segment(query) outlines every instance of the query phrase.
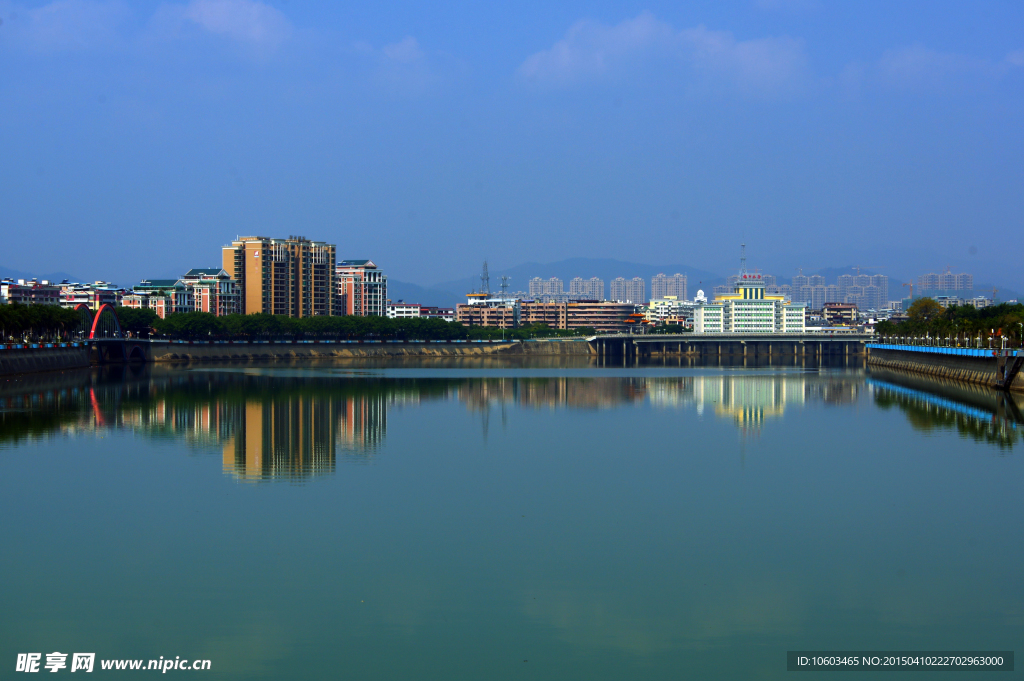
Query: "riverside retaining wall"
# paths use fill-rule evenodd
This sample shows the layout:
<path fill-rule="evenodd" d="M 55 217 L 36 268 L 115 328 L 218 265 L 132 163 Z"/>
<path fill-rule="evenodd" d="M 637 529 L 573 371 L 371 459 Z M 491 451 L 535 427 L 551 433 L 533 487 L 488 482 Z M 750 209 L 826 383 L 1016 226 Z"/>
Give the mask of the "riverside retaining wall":
<path fill-rule="evenodd" d="M 90 363 L 89 348 L 81 344 L 41 344 L 36 346 L 6 346 L 0 350 L 0 375 L 8 375 L 63 370 L 88 367 Z"/>
<path fill-rule="evenodd" d="M 868 356 L 867 363 L 872 366 L 876 366 L 947 378 L 995 387 L 1000 378 L 999 371 L 1003 361 L 984 350 L 938 348 L 935 350 L 960 350 L 964 354 L 945 353 L 932 351 L 928 348 L 910 348 L 902 350 L 868 345 Z M 1024 392 L 1024 372 L 1018 374 L 1010 388 L 1014 391 Z"/>
<path fill-rule="evenodd" d="M 569 340 L 483 343 L 473 342 L 393 342 L 339 343 L 335 342 L 303 343 L 277 342 L 191 343 L 162 343 L 158 341 L 151 343 L 149 360 L 157 362 L 192 361 L 234 361 L 350 358 L 486 356 L 513 355 L 588 355 L 590 351 L 586 340 Z"/>
<path fill-rule="evenodd" d="M 87 344 L 57 344 L 32 347 L 0 346 L 0 376 L 87 367 L 92 363 L 117 363 L 133 351 L 141 349 L 140 361 L 149 362 L 257 361 L 372 358 L 461 357 L 544 356 L 588 356 L 591 352 L 589 345 L 584 339 L 556 339 L 550 340 L 495 342 L 295 342 L 217 342 L 125 341 L 123 353 L 118 341 L 106 341 L 91 350 Z"/>

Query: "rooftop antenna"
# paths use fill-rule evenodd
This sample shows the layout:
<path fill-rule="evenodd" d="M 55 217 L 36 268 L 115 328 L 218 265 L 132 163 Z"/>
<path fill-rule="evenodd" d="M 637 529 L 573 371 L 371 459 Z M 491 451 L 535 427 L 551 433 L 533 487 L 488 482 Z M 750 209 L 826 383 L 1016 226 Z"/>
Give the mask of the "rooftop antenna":
<path fill-rule="evenodd" d="M 501 285 L 502 297 L 505 297 L 509 286 L 508 282 L 512 278 L 506 275 L 501 275 Z"/>
<path fill-rule="evenodd" d="M 740 272 L 741 275 L 745 275 L 747 273 L 746 266 L 745 243 L 741 244 Z"/>
<path fill-rule="evenodd" d="M 490 294 L 489 283 L 489 277 L 487 261 L 485 260 L 483 264 L 482 273 L 480 277 L 481 281 L 481 293 Z"/>

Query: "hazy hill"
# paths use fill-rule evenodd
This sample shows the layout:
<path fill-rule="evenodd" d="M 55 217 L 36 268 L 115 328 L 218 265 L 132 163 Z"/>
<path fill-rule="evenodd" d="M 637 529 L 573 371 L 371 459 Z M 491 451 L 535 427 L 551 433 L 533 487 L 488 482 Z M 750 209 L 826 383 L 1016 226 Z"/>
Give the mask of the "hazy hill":
<path fill-rule="evenodd" d="M 46 280 L 58 283 L 66 279 L 72 282 L 83 282 L 84 280 L 66 272 L 36 273 L 32 273 L 11 269 L 6 267 L 0 266 L 0 279 L 5 278 L 30 280 L 34 278 L 38 280 Z"/>
<path fill-rule="evenodd" d="M 454 308 L 456 304 L 465 302 L 465 295 L 456 295 L 449 291 L 425 287 L 415 284 L 396 280 L 388 278 L 388 298 L 396 302 L 400 300 L 410 303 L 418 303 L 424 305 Z"/>

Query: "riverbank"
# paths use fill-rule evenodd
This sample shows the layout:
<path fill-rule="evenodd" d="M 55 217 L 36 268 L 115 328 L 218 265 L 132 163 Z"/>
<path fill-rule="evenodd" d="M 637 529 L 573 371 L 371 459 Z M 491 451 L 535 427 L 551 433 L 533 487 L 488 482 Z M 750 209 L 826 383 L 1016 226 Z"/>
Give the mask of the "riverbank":
<path fill-rule="evenodd" d="M 0 376 L 5 376 L 26 373 L 57 371 L 88 367 L 90 363 L 89 347 L 79 343 L 67 343 L 65 344 L 33 344 L 21 346 L 6 346 L 0 352 Z"/>
<path fill-rule="evenodd" d="M 592 353 L 586 339 L 574 339 L 545 339 L 522 341 L 447 342 L 443 341 L 377 342 L 309 341 L 285 342 L 264 341 L 248 342 L 214 341 L 101 341 L 103 352 L 92 349 L 86 344 L 58 344 L 27 346 L 7 346 L 0 350 L 0 376 L 63 370 L 86 367 L 92 364 L 116 364 L 128 357 L 148 363 L 158 363 L 232 361 L 239 362 L 262 361 L 293 361 L 372 358 L 544 356 L 587 356 Z"/>
<path fill-rule="evenodd" d="M 966 348 L 935 348 L 910 346 L 900 349 L 890 346 L 882 347 L 878 345 L 868 344 L 868 365 L 945 378 L 997 388 L 1002 378 L 1002 370 L 1008 359 L 1003 356 L 993 356 L 992 351 Z M 1019 373 L 1008 389 L 1016 392 L 1024 392 L 1024 377 Z"/>
<path fill-rule="evenodd" d="M 193 343 L 153 342 L 150 346 L 151 357 L 146 358 L 155 362 L 200 361 L 250 361 L 345 358 L 424 357 L 448 357 L 500 355 L 586 355 L 590 353 L 589 344 L 583 339 L 556 339 L 551 340 L 476 342 L 315 342 Z"/>

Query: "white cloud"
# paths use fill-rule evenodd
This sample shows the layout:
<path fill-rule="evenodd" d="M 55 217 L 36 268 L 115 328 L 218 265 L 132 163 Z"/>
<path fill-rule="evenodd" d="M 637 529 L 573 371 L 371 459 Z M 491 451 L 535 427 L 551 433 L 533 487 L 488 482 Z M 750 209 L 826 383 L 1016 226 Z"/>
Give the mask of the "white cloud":
<path fill-rule="evenodd" d="M 400 63 L 410 64 L 422 60 L 425 56 L 419 45 L 418 41 L 412 37 L 407 37 L 396 43 L 384 45 L 381 51 L 386 58 Z"/>
<path fill-rule="evenodd" d="M 183 17 L 208 32 L 224 36 L 237 41 L 255 44 L 276 45 L 291 36 L 292 27 L 284 15 L 272 6 L 253 0 L 193 0 L 184 8 Z"/>
<path fill-rule="evenodd" d="M 434 91 L 455 79 L 466 70 L 464 65 L 449 55 L 424 50 L 415 37 L 408 36 L 397 42 L 390 43 L 377 48 L 364 41 L 353 43 L 353 49 L 371 61 L 370 76 L 377 86 L 393 95 L 404 96 L 418 96 Z"/>
<path fill-rule="evenodd" d="M 778 92 L 791 89 L 799 84 L 806 73 L 806 59 L 801 42 L 788 37 L 766 38 L 738 41 L 728 32 L 709 31 L 704 26 L 680 32 L 688 48 L 691 61 L 696 66 L 727 78 L 746 91 Z"/>
<path fill-rule="evenodd" d="M 1020 67 L 1024 66 L 1024 50 L 1018 50 L 1009 53 L 1006 57 L 1005 61 L 1011 66 Z"/>
<path fill-rule="evenodd" d="M 893 84 L 940 84 L 951 77 L 958 77 L 971 74 L 982 75 L 993 67 L 991 63 L 961 54 L 940 52 L 920 45 L 914 45 L 896 50 L 887 51 L 879 61 L 877 66 L 880 76 L 886 81 Z"/>
<path fill-rule="evenodd" d="M 1003 60 L 995 61 L 958 53 L 938 51 L 921 45 L 913 45 L 888 51 L 874 64 L 867 68 L 860 66 L 862 84 L 866 86 L 874 82 L 888 88 L 911 91 L 918 90 L 956 92 L 969 92 L 996 82 L 1012 70 L 1024 66 L 1024 52 L 1010 52 Z"/>
<path fill-rule="evenodd" d="M 118 0 L 100 2 L 89 0 L 56 0 L 48 4 L 32 9 L 10 4 L 3 5 L 5 22 L 4 29 L 12 43 L 34 50 L 43 51 L 56 51 L 99 48 L 111 46 L 117 42 L 120 28 L 131 15 L 126 5 Z"/>
<path fill-rule="evenodd" d="M 678 31 L 646 10 L 635 18 L 610 26 L 591 21 L 580 21 L 573 25 L 564 37 L 548 49 L 530 56 L 519 68 L 518 75 L 527 81 L 548 86 L 561 86 L 603 79 L 620 79 L 644 74 L 660 63 L 737 88 L 744 92 L 765 94 L 791 90 L 799 86 L 806 76 L 806 59 L 801 41 L 786 37 L 768 37 L 744 41 L 738 40 L 729 32 L 711 30 L 703 26 Z"/>
<path fill-rule="evenodd" d="M 788 11 L 792 12 L 812 9 L 816 9 L 819 6 L 817 0 L 754 0 L 754 5 L 760 9 L 770 11 Z"/>

